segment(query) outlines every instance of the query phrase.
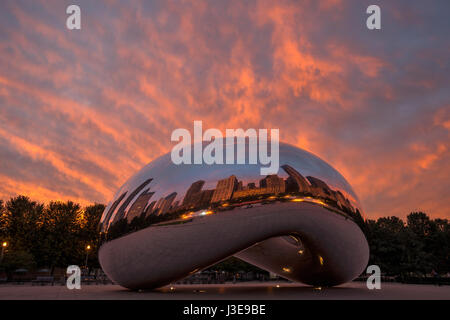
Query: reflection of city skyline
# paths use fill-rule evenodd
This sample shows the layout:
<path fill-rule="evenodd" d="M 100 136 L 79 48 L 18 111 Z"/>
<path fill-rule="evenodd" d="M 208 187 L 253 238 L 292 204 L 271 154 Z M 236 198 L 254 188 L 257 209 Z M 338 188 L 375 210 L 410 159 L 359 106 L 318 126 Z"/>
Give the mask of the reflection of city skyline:
<path fill-rule="evenodd" d="M 129 224 L 135 217 L 164 216 L 171 213 L 200 210 L 218 206 L 227 202 L 231 203 L 257 199 L 263 200 L 270 196 L 275 196 L 288 193 L 294 193 L 325 200 L 327 204 L 347 212 L 354 213 L 355 209 L 347 198 L 338 190 L 333 190 L 321 179 L 311 176 L 305 177 L 290 165 L 285 164 L 281 167 L 289 176 L 285 179 L 275 174 L 266 176 L 258 181 L 249 182 L 245 184 L 234 175 L 217 181 L 215 189 L 202 189 L 206 185 L 204 180 L 194 181 L 187 190 L 183 198 L 175 201 L 178 192 L 173 192 L 150 202 L 155 193 L 148 188 L 142 191 L 153 179 L 148 179 L 137 188 L 124 202 L 120 207 L 111 222 L 109 221 L 118 205 L 126 196 L 127 192 L 123 193 L 111 206 L 103 224 L 105 228 L 124 218 Z M 141 193 L 125 213 L 125 209 L 141 190 Z"/>

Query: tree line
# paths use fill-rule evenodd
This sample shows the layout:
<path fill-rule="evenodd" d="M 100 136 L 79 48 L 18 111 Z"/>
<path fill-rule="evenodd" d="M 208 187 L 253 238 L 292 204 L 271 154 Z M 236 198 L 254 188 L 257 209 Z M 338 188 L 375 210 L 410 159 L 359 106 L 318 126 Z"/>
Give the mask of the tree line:
<path fill-rule="evenodd" d="M 16 196 L 5 203 L 0 200 L 0 241 L 6 244 L 4 248 L 4 255 L 0 267 L 0 271 L 10 273 L 17 269 L 36 270 L 40 268 L 48 268 L 53 271 L 55 267 L 67 268 L 67 266 L 74 264 L 84 266 L 87 255 L 89 266 L 98 266 L 97 255 L 100 240 L 98 226 L 100 218 L 105 206 L 101 204 L 95 204 L 83 208 L 79 204 L 69 201 L 65 202 L 53 201 L 45 205 L 32 200 L 24 196 Z"/>
<path fill-rule="evenodd" d="M 406 222 L 399 218 L 394 216 L 388 217 L 383 217 L 376 220 L 367 220 L 360 225 L 367 238 L 370 248 L 370 257 L 369 264 L 375 264 L 380 266 L 381 271 L 388 275 L 422 275 L 432 273 L 447 274 L 450 270 L 450 225 L 448 219 L 431 219 L 426 213 L 420 212 L 412 212 L 406 218 Z"/>
<path fill-rule="evenodd" d="M 41 268 L 48 268 L 52 270 L 56 267 L 64 268 L 72 264 L 83 266 L 87 255 L 89 267 L 98 267 L 97 252 L 102 240 L 99 228 L 99 221 L 105 207 L 102 203 L 83 207 L 73 202 L 53 201 L 47 204 L 36 202 L 25 196 L 18 196 L 12 198 L 5 203 L 0 200 L 0 241 L 8 243 L 0 266 L 0 272 L 11 272 L 19 268 L 34 270 Z M 433 272 L 444 274 L 450 272 L 450 225 L 448 219 L 432 219 L 424 212 L 412 212 L 407 216 L 406 221 L 394 216 L 371 220 L 355 219 L 366 236 L 370 247 L 370 264 L 379 265 L 382 272 L 388 275 L 421 275 Z M 242 270 L 252 270 L 256 268 L 236 259 L 231 259 L 216 265 L 216 269 L 227 271 Z"/>

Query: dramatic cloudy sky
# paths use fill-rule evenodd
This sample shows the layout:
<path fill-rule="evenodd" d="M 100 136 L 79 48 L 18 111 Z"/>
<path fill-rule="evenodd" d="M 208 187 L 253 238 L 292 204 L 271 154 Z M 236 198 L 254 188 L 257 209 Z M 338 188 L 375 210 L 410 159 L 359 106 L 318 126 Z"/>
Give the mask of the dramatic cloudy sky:
<path fill-rule="evenodd" d="M 360 0 L 258 1 L 123 1 L 1 0 L 0 5 L 0 200 L 22 193 L 40 201 L 71 199 L 82 203 L 107 202 L 127 178 L 147 163 L 171 149 L 170 134 L 176 128 L 192 128 L 193 120 L 202 120 L 205 128 L 280 128 L 280 139 L 303 148 L 326 160 L 344 175 L 358 194 L 368 217 L 395 215 L 402 217 L 414 210 L 422 210 L 434 217 L 450 217 L 450 1 L 364 1 Z M 382 31 L 370 31 L 365 28 L 366 7 L 374 2 L 382 8 Z M 80 5 L 82 12 L 82 31 L 70 31 L 65 28 L 67 6 L 73 3 Z"/>

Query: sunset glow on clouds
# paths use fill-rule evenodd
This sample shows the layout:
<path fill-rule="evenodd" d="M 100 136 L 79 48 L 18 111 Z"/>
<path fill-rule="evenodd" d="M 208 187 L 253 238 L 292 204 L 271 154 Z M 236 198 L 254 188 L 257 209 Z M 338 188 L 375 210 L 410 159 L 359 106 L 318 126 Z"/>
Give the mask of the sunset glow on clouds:
<path fill-rule="evenodd" d="M 82 11 L 82 31 L 69 31 L 65 27 L 67 1 L 5 0 L 0 2 L 0 199 L 6 200 L 17 194 L 25 194 L 39 201 L 72 200 L 86 204 L 96 202 L 107 203 L 128 177 L 152 160 L 171 149 L 170 134 L 176 128 L 192 128 L 194 120 L 203 120 L 204 128 L 279 128 L 281 140 L 305 149 L 321 157 L 344 175 L 359 196 L 368 218 L 395 215 L 403 217 L 411 211 L 423 210 L 433 217 L 450 217 L 450 39 L 450 1 L 433 1 L 433 7 L 426 1 L 379 1 L 382 11 L 382 31 L 368 31 L 365 24 L 367 1 L 81 1 L 76 1 Z"/>

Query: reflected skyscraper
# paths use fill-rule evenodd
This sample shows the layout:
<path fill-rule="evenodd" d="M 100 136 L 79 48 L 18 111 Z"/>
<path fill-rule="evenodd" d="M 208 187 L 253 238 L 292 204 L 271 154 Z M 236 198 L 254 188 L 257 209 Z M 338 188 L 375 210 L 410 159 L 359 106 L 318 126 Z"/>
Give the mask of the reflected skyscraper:
<path fill-rule="evenodd" d="M 289 176 L 287 183 L 288 186 L 291 186 L 292 189 L 296 191 L 301 192 L 307 193 L 310 192 L 310 184 L 299 172 L 289 165 L 286 164 L 281 166 L 284 170 Z"/>
<path fill-rule="evenodd" d="M 211 204 L 213 195 L 215 191 L 216 190 L 203 190 L 193 195 L 190 202 L 190 207 L 188 208 L 205 208 L 209 206 Z"/>
<path fill-rule="evenodd" d="M 172 203 L 176 197 L 177 193 L 175 192 L 172 193 L 163 199 L 160 205 L 158 215 L 163 215 L 168 212 L 171 207 Z"/>
<path fill-rule="evenodd" d="M 151 178 L 146 180 L 133 191 L 130 194 L 123 203 L 118 210 L 114 218 L 113 223 L 118 221 L 123 218 L 124 218 L 126 209 L 131 202 L 141 190 L 145 188 L 153 179 L 154 178 Z"/>
<path fill-rule="evenodd" d="M 276 175 L 268 175 L 268 176 L 261 180 L 260 181 L 260 187 L 263 188 L 267 188 L 268 193 L 273 194 L 277 194 L 284 193 L 286 190 L 286 182 L 281 178 Z"/>
<path fill-rule="evenodd" d="M 195 182 L 194 182 L 187 191 L 185 197 L 184 197 L 182 205 L 186 207 L 190 207 L 189 206 L 192 202 L 192 197 L 196 194 L 200 192 L 205 182 L 206 181 L 200 180 Z"/>
<path fill-rule="evenodd" d="M 153 196 L 154 192 L 149 192 L 148 193 L 149 189 L 146 189 L 136 200 L 133 204 L 129 210 L 127 214 L 127 221 L 130 222 L 134 217 L 138 217 L 143 213 L 147 206 L 148 202 L 152 196 Z"/>
<path fill-rule="evenodd" d="M 220 180 L 218 182 L 211 201 L 214 203 L 224 201 L 231 199 L 233 192 L 237 189 L 238 183 L 236 176 L 233 175 L 228 178 Z"/>
<path fill-rule="evenodd" d="M 117 207 L 121 202 L 124 198 L 126 196 L 127 192 L 124 192 L 109 206 L 108 211 L 106 211 L 106 215 L 103 220 L 102 218 L 101 226 L 101 230 L 104 231 L 109 227 L 109 222 L 112 217 L 113 214 L 117 208 Z"/>
<path fill-rule="evenodd" d="M 359 275 L 368 261 L 368 246 L 364 236 L 355 221 L 359 221 L 361 209 L 355 194 L 345 179 L 328 164 L 306 151 L 284 144 L 280 144 L 280 162 L 286 174 L 261 176 L 259 165 L 175 165 L 170 162 L 170 155 L 163 156 L 148 165 L 128 181 L 116 194 L 103 213 L 101 223 L 105 241 L 99 252 L 99 260 L 104 270 L 112 280 L 128 288 L 153 288 L 165 285 L 231 256 L 235 256 L 243 260 L 288 279 L 314 285 L 334 285 L 348 281 Z"/>

